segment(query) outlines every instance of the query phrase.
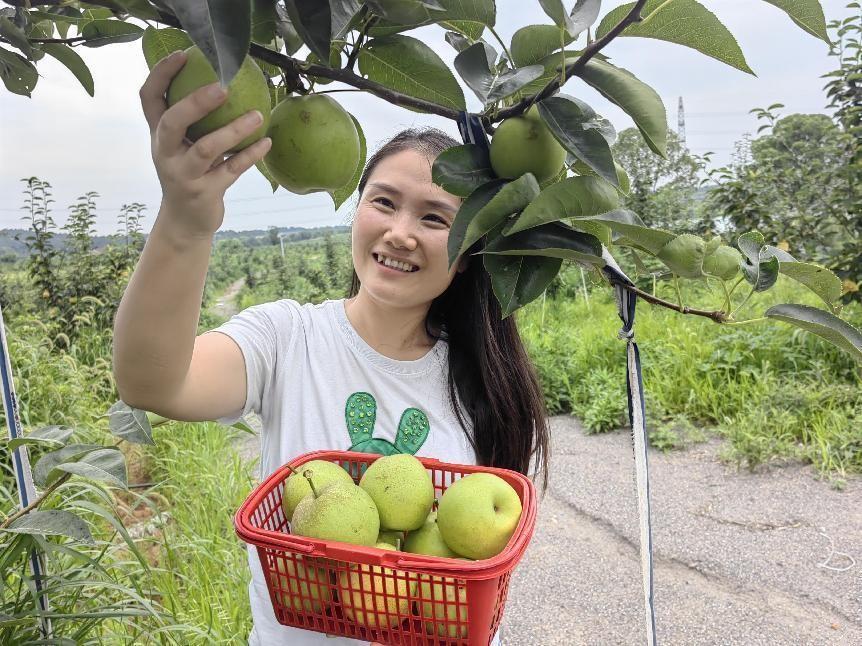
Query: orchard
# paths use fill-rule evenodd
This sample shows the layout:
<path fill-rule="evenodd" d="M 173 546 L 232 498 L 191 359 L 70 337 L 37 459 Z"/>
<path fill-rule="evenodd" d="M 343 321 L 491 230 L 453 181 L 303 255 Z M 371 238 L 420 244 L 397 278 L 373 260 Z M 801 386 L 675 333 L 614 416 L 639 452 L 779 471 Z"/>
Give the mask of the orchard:
<path fill-rule="evenodd" d="M 627 169 L 614 155 L 615 127 L 578 94 L 587 86 L 626 113 L 653 156 L 669 157 L 668 113 L 657 92 L 611 58 L 617 39 L 639 39 L 645 49 L 658 40 L 694 50 L 746 74 L 753 73 L 738 42 L 716 14 L 696 0 L 635 0 L 605 11 L 600 0 L 536 0 L 548 18 L 546 24 L 523 24 L 506 43 L 496 32 L 496 0 L 122 0 L 32 2 L 6 0 L 0 11 L 0 76 L 8 92 L 28 97 L 40 90 L 39 63 L 46 55 L 60 62 L 88 94 L 94 94 L 94 79 L 87 64 L 92 49 L 136 41 L 149 68 L 181 49 L 188 59 L 166 94 L 168 105 L 217 80 L 229 92 L 225 104 L 187 131 L 193 141 L 252 109 L 260 112 L 260 126 L 233 153 L 268 135 L 273 146 L 256 169 L 276 191 L 328 194 L 337 209 L 355 193 L 368 155 L 362 123 L 341 105 L 334 87 L 363 92 L 382 102 L 458 124 L 464 143 L 439 155 L 432 168 L 434 183 L 463 200 L 447 240 L 450 265 L 464 253 L 481 260 L 506 317 L 541 297 L 568 263 L 579 268 L 594 281 L 683 316 L 701 317 L 728 328 L 759 323 L 791 326 L 829 342 L 862 365 L 862 333 L 841 313 L 860 283 L 859 214 L 848 225 L 846 263 L 836 268 L 793 256 L 777 241 L 749 227 L 693 234 L 647 225 L 640 214 L 624 207 L 633 185 Z M 371 467 L 360 483 L 327 462 L 290 476 L 285 485 L 284 512 L 297 535 L 345 541 L 339 531 L 357 529 L 363 546 L 450 558 L 489 559 L 502 550 L 521 514 L 520 502 L 496 482 L 464 478 L 437 505 L 425 479 L 397 474 L 416 509 L 386 499 Z M 49 450 L 34 471 L 41 493 L 0 522 L 10 539 L 0 565 L 28 557 L 34 568 L 49 547 L 43 536 L 63 536 L 86 542 L 92 538 L 82 516 L 102 511 L 39 510 L 39 505 L 77 474 L 125 487 L 125 462 L 117 448 L 76 443 L 69 428 L 46 427 L 8 444 L 9 451 L 31 446 Z M 323 593 L 299 602 L 295 611 L 316 612 L 337 601 L 355 622 L 374 629 L 393 615 L 413 611 L 433 630 L 441 612 L 428 604 L 396 609 L 352 593 L 386 574 L 385 568 L 364 573 L 346 571 Z M 45 637 L 45 620 L 63 621 L 25 592 L 0 610 L 0 636 Z M 799 37 L 832 44 L 819 0 L 763 0 L 799 28 Z M 129 443 L 152 443 L 152 426 L 167 421 L 118 402 L 108 413 L 112 433 Z M 819 298 L 819 307 L 792 301 L 757 309 L 757 298 L 776 285 L 782 275 Z M 120 617 L 155 615 L 141 590 L 122 591 L 137 604 L 132 611 L 121 605 L 77 617 L 89 627 Z M 476 544 L 475 509 L 493 495 L 502 496 L 505 523 Z M 330 576 L 324 564 L 298 559 L 280 564 L 285 581 L 305 580 L 320 592 L 319 582 Z M 430 578 L 383 596 L 460 599 L 461 591 Z M 620 264 L 647 273 L 646 264 L 662 268 L 650 276 L 673 284 L 676 298 L 663 297 L 624 276 Z M 686 302 L 681 288 L 686 282 L 707 284 L 716 302 Z M 841 112 L 851 136 L 859 136 L 858 107 Z M 411 31 L 436 24 L 437 42 L 416 38 Z M 468 112 L 464 87 L 481 102 L 481 112 Z M 452 69 L 437 54 L 445 47 L 456 53 Z M 857 178 L 862 160 L 856 147 L 850 172 Z M 834 99 L 852 108 L 858 97 L 843 98 L 837 88 Z"/>

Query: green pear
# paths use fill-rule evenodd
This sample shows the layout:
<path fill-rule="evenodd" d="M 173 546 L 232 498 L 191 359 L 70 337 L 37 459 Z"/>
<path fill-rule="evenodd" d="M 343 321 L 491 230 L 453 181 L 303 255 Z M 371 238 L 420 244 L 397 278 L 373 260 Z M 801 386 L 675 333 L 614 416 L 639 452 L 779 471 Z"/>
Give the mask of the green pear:
<path fill-rule="evenodd" d="M 331 602 L 331 593 L 328 569 L 318 566 L 313 560 L 304 563 L 301 556 L 295 555 L 296 563 L 289 559 L 276 559 L 276 569 L 278 573 L 276 591 L 281 593 L 281 600 L 284 605 L 298 611 L 321 613 L 325 605 Z"/>
<path fill-rule="evenodd" d="M 251 57 L 246 55 L 240 68 L 227 87 L 228 95 L 221 105 L 186 129 L 189 140 L 195 141 L 207 134 L 230 123 L 235 119 L 252 110 L 258 110 L 264 119 L 258 128 L 227 152 L 236 152 L 262 138 L 266 133 L 269 125 L 272 106 L 266 78 L 259 67 Z M 196 45 L 185 50 L 187 58 L 183 68 L 175 75 L 168 88 L 166 95 L 167 102 L 170 107 L 200 87 L 219 81 L 217 74 L 200 49 Z"/>
<path fill-rule="evenodd" d="M 462 639 L 467 637 L 467 593 L 465 585 L 458 585 L 455 579 L 421 575 L 419 593 L 422 601 L 417 603 L 418 613 L 425 622 L 425 628 L 427 633 L 452 639 Z"/>
<path fill-rule="evenodd" d="M 377 566 L 363 566 L 354 566 L 349 570 L 340 572 L 338 594 L 345 615 L 348 619 L 368 628 L 390 628 L 397 625 L 410 614 L 410 599 L 416 595 L 419 583 L 415 580 L 407 580 L 401 576 L 396 577 L 396 573 L 393 569 Z M 396 549 L 387 543 L 380 542 L 374 546 L 380 549 L 393 550 Z"/>
<path fill-rule="evenodd" d="M 307 479 L 302 474 L 310 470 L 312 480 L 319 491 L 331 482 L 337 481 L 354 485 L 353 479 L 348 472 L 336 463 L 325 460 L 312 460 L 300 466 L 301 472 L 293 472 L 286 480 L 283 493 L 282 502 L 286 518 L 290 521 L 296 507 L 303 498 L 312 491 Z"/>
<path fill-rule="evenodd" d="M 310 480 L 312 492 L 302 499 L 295 509 L 291 523 L 291 532 L 296 535 L 368 546 L 375 544 L 379 531 L 380 522 L 377 509 L 371 497 L 362 489 L 353 483 L 331 482 L 319 491 Z"/>
<path fill-rule="evenodd" d="M 513 534 L 521 516 L 522 505 L 517 493 L 506 481 L 494 474 L 480 472 L 465 476 L 451 484 L 442 495 L 438 505 L 437 524 L 444 541 L 456 553 L 474 559 L 485 559 L 496 555 L 502 551 Z"/>
<path fill-rule="evenodd" d="M 460 556 L 450 549 L 443 539 L 437 524 L 437 511 L 432 511 L 428 516 L 424 524 L 418 529 L 409 533 L 403 547 L 403 551 L 412 553 L 454 558 Z"/>
<path fill-rule="evenodd" d="M 370 465 L 358 484 L 371 496 L 379 511 L 381 525 L 387 529 L 411 531 L 421 527 L 433 506 L 434 498 L 434 486 L 427 470 L 417 458 L 409 454 L 397 454 L 378 458 Z"/>
<path fill-rule="evenodd" d="M 396 530 L 388 530 L 382 529 L 378 536 L 377 543 L 381 542 L 389 544 L 399 550 L 403 544 L 404 540 L 404 533 Z"/>

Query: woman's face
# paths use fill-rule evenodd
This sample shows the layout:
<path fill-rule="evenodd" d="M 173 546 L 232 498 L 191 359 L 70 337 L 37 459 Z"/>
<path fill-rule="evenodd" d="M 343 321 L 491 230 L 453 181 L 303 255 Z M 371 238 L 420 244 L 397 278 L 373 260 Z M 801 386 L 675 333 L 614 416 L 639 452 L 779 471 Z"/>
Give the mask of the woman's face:
<path fill-rule="evenodd" d="M 449 271 L 447 244 L 450 229 L 461 200 L 431 182 L 431 161 L 422 153 L 412 150 L 405 150 L 386 157 L 379 162 L 371 174 L 359 201 L 352 228 L 352 255 L 354 267 L 363 290 L 378 302 L 396 307 L 430 306 L 431 301 L 445 291 L 457 272 L 458 262 Z"/>

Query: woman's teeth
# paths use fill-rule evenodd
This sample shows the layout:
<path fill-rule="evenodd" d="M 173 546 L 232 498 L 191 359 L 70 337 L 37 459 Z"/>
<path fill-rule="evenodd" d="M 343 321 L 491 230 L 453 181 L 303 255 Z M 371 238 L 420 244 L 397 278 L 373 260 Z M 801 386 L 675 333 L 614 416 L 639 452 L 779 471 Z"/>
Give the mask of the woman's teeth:
<path fill-rule="evenodd" d="M 415 271 L 419 268 L 418 267 L 399 261 L 391 259 L 378 253 L 376 259 L 379 264 L 408 273 Z"/>

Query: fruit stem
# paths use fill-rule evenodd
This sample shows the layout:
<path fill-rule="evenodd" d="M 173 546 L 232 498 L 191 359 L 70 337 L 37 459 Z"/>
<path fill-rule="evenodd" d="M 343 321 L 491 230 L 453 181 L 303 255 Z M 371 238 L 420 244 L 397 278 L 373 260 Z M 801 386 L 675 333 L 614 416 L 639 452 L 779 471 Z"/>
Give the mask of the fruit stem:
<path fill-rule="evenodd" d="M 312 470 L 304 470 L 303 475 L 307 480 L 310 486 L 315 499 L 318 498 L 319 495 L 313 483 L 312 478 Z"/>

